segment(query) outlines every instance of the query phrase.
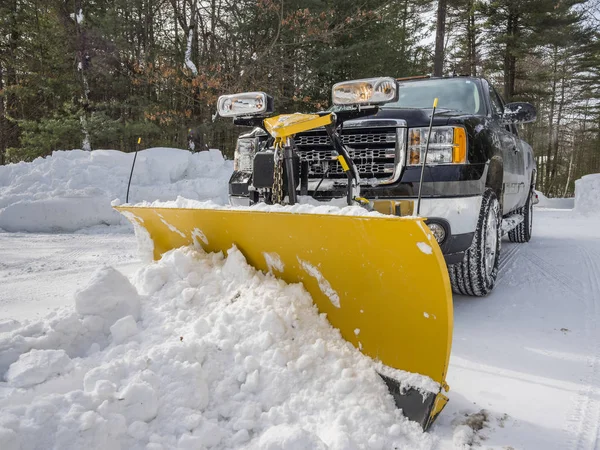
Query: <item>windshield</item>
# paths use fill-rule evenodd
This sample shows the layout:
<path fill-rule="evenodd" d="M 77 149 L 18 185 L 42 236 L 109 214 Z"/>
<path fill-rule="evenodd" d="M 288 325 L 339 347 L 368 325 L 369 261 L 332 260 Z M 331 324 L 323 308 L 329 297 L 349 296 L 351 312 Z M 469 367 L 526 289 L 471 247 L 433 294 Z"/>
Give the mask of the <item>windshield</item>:
<path fill-rule="evenodd" d="M 483 109 L 480 95 L 476 83 L 472 80 L 464 78 L 447 79 L 429 79 L 400 82 L 398 83 L 399 95 L 398 101 L 384 104 L 384 108 L 415 108 L 419 109 L 432 107 L 434 99 L 438 97 L 438 109 L 447 109 L 454 110 L 470 114 L 481 114 Z"/>

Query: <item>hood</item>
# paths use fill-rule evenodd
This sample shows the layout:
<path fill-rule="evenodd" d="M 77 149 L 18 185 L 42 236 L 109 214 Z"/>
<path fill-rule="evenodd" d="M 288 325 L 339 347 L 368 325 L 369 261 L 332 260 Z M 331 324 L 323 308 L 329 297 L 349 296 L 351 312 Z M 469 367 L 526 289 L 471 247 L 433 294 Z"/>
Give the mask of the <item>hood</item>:
<path fill-rule="evenodd" d="M 387 108 L 383 107 L 375 114 L 357 119 L 348 120 L 344 124 L 345 129 L 354 127 L 361 128 L 372 126 L 376 123 L 380 126 L 386 126 L 385 121 L 389 119 L 389 126 L 397 126 L 399 121 L 403 121 L 407 127 L 428 127 L 431 119 L 431 109 L 417 109 Z M 438 126 L 461 123 L 472 116 L 459 111 L 443 109 L 437 109 L 435 115 L 433 125 Z"/>

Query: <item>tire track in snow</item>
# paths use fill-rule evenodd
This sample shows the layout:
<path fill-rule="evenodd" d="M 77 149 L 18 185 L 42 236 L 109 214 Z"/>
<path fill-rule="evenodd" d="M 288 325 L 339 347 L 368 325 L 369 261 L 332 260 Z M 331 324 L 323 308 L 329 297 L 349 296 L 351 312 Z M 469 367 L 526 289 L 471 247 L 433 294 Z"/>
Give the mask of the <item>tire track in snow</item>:
<path fill-rule="evenodd" d="M 521 250 L 523 246 L 522 244 L 513 243 L 507 244 L 505 243 L 501 246 L 507 249 L 505 252 L 500 251 L 500 259 L 498 267 L 498 274 L 497 278 L 496 285 L 500 285 L 507 274 L 507 270 L 514 265 L 513 263 L 518 254 Z"/>
<path fill-rule="evenodd" d="M 528 252 L 523 255 L 529 262 L 535 265 L 541 270 L 540 274 L 545 276 L 551 282 L 553 282 L 560 287 L 567 290 L 581 300 L 586 297 L 586 292 L 581 290 L 581 287 L 573 280 L 565 275 L 563 271 L 547 261 L 543 259 L 535 253 L 531 252 Z"/>
<path fill-rule="evenodd" d="M 572 450 L 598 450 L 600 446 L 598 439 L 600 428 L 600 335 L 598 328 L 598 319 L 600 295 L 600 266 L 597 262 L 596 257 L 585 247 L 578 248 L 584 257 L 585 266 L 587 273 L 588 283 L 585 288 L 586 322 L 585 326 L 586 336 L 591 344 L 591 353 L 588 359 L 588 364 L 590 368 L 584 381 L 584 386 L 575 399 L 574 411 L 568 418 L 566 430 L 572 436 L 570 440 Z"/>

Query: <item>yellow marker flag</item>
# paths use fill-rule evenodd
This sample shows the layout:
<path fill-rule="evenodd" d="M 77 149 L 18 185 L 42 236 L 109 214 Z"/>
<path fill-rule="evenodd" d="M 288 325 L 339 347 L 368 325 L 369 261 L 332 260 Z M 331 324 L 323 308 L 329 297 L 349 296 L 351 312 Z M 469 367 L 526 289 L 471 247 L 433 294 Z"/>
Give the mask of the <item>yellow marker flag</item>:
<path fill-rule="evenodd" d="M 433 108 L 437 108 L 438 102 L 438 98 L 436 98 L 434 99 Z"/>
<path fill-rule="evenodd" d="M 137 142 L 138 146 L 141 142 L 141 137 L 139 137 Z M 437 99 L 436 100 L 437 102 Z"/>

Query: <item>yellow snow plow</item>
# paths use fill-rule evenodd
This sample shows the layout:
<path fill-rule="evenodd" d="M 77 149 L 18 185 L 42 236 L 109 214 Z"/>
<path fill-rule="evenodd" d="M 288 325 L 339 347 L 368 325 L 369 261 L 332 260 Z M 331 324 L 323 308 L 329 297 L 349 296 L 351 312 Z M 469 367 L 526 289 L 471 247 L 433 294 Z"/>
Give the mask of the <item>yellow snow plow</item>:
<path fill-rule="evenodd" d="M 380 371 L 397 405 L 409 419 L 419 422 L 425 430 L 430 426 L 447 402 L 445 381 L 451 349 L 453 317 L 452 296 L 445 261 L 437 242 L 422 218 L 389 216 L 374 214 L 355 215 L 300 213 L 280 208 L 227 207 L 209 208 L 174 208 L 125 205 L 116 207 L 136 225 L 145 229 L 154 243 L 154 258 L 158 259 L 169 250 L 190 244 L 209 252 L 225 252 L 233 246 L 237 247 L 252 266 L 290 283 L 302 283 L 319 309 L 344 338 L 365 354 L 387 366 Z M 271 202 L 292 204 L 296 202 L 296 187 L 293 162 L 293 134 L 323 126 L 330 130 L 330 139 L 339 139 L 335 130 L 336 116 L 331 114 L 307 115 L 295 114 L 267 118 L 263 127 L 273 136 L 271 158 Z M 352 160 L 339 140 L 337 159 L 348 174 L 348 203 L 366 206 L 373 203 L 357 196 L 358 183 Z M 417 386 L 408 385 L 403 374 L 387 368 L 420 374 L 436 382 Z M 266 94 L 249 93 L 255 97 L 260 94 L 260 104 L 269 103 Z M 242 107 L 247 108 L 250 101 L 242 95 Z M 279 179 L 283 186 L 275 186 Z"/>

